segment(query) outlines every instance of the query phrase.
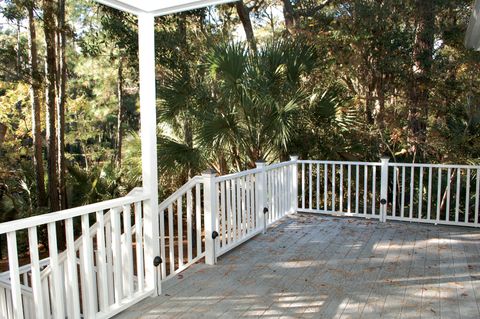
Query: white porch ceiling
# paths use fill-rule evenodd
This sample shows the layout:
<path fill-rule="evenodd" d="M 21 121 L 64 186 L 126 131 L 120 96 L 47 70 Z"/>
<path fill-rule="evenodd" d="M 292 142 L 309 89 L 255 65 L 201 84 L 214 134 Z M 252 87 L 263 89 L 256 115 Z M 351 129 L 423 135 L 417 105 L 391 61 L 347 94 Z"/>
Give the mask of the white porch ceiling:
<path fill-rule="evenodd" d="M 480 50 L 480 0 L 476 0 L 473 9 L 472 15 L 468 26 L 466 35 L 465 40 L 465 46 L 469 49 Z"/>
<path fill-rule="evenodd" d="M 186 11 L 224 3 L 233 2 L 236 0 L 94 0 L 103 4 L 117 9 L 123 11 L 138 15 L 138 14 L 147 13 L 157 16 L 165 15 L 179 12 Z"/>

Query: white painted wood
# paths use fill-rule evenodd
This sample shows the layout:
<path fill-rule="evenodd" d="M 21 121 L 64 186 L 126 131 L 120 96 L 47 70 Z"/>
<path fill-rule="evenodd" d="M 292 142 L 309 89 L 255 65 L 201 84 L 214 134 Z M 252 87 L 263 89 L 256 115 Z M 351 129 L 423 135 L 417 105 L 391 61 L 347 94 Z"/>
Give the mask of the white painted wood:
<path fill-rule="evenodd" d="M 477 169 L 476 178 L 476 190 L 475 195 L 476 193 L 475 204 L 474 221 L 475 225 L 477 225 L 479 221 L 479 213 L 480 203 L 480 169 Z"/>
<path fill-rule="evenodd" d="M 204 213 L 205 235 L 205 260 L 206 264 L 213 265 L 216 263 L 215 248 L 215 243 L 212 237 L 212 233 L 215 229 L 214 228 L 216 221 L 216 205 L 217 197 L 215 183 L 215 172 L 211 171 L 208 171 L 202 174 L 204 180 Z"/>
<path fill-rule="evenodd" d="M 190 189 L 187 193 L 187 256 L 188 262 L 192 260 L 193 259 L 192 246 L 193 242 L 192 241 L 192 224 L 193 204 L 193 198 L 192 189 Z"/>
<path fill-rule="evenodd" d="M 431 167 L 429 167 L 428 179 L 427 198 L 427 219 L 429 220 L 431 219 L 432 193 L 433 191 L 432 186 L 433 172 L 433 168 Z"/>
<path fill-rule="evenodd" d="M 8 318 L 9 316 L 7 305 L 6 296 L 7 293 L 6 288 L 0 287 L 0 314 L 2 317 L 3 318 Z"/>
<path fill-rule="evenodd" d="M 219 232 L 221 236 L 221 245 L 222 247 L 226 246 L 228 233 L 226 222 L 227 221 L 226 214 L 227 209 L 226 208 L 226 181 L 224 181 L 219 183 L 220 189 L 220 202 L 219 213 L 221 214 L 220 218 L 221 224 L 219 231 Z"/>
<path fill-rule="evenodd" d="M 375 216 L 376 214 L 376 202 L 377 204 L 376 197 L 376 166 L 375 166 L 373 167 L 372 168 L 372 204 L 371 202 L 372 213 L 371 211 L 372 216 Z"/>
<path fill-rule="evenodd" d="M 316 209 L 319 210 L 320 210 L 320 165 L 318 164 L 316 164 Z"/>
<path fill-rule="evenodd" d="M 113 239 L 112 224 L 111 220 L 107 222 L 105 227 L 106 233 L 105 232 L 106 238 L 106 244 L 107 266 L 108 296 L 109 302 L 109 306 L 115 303 L 114 297 L 115 297 L 114 290 L 114 286 L 113 263 L 113 245 L 112 243 Z M 113 208 L 109 212 L 112 217 L 113 212 Z"/>
<path fill-rule="evenodd" d="M 29 250 L 31 265 L 31 277 L 33 297 L 35 309 L 36 318 L 41 319 L 45 319 L 45 310 L 42 291 L 40 276 L 40 268 L 38 246 L 37 227 L 32 227 L 28 229 L 29 246 Z M 6 319 L 6 315 L 4 312 L 5 317 Z"/>
<path fill-rule="evenodd" d="M 82 234 L 82 242 L 83 264 L 83 268 L 85 272 L 83 275 L 85 279 L 85 286 L 82 288 L 85 289 L 85 296 L 88 300 L 85 300 L 86 307 L 83 312 L 89 318 L 94 318 L 96 311 L 96 301 L 94 297 L 95 285 L 95 276 L 93 256 L 93 244 L 90 236 L 90 232 L 89 215 L 88 214 L 81 216 Z"/>
<path fill-rule="evenodd" d="M 121 227 L 120 218 L 121 208 L 113 208 L 111 211 L 111 219 L 112 241 L 112 258 L 113 266 L 114 288 L 114 296 L 115 304 L 119 304 L 123 298 L 123 294 L 122 267 L 121 239 Z"/>
<path fill-rule="evenodd" d="M 226 229 L 227 236 L 226 241 L 227 239 L 227 244 L 230 244 L 232 241 L 233 230 L 232 229 L 233 220 L 232 219 L 232 214 L 231 193 L 231 188 L 232 182 L 233 181 L 229 180 L 225 182 L 226 192 L 225 197 L 226 195 L 226 219 L 227 231 Z"/>
<path fill-rule="evenodd" d="M 423 168 L 419 168 L 420 172 L 419 181 L 418 200 L 418 214 L 417 218 L 420 219 L 422 219 L 422 212 L 423 204 L 423 177 L 424 173 Z"/>
<path fill-rule="evenodd" d="M 364 167 L 364 207 L 363 214 L 366 215 L 367 215 L 367 211 L 368 187 L 368 167 L 366 164 Z"/>
<path fill-rule="evenodd" d="M 437 185 L 437 201 L 436 206 L 437 210 L 436 217 L 436 222 L 438 223 L 440 220 L 440 216 L 441 210 L 440 212 L 441 206 L 441 194 L 442 194 L 441 190 L 442 180 L 441 182 L 442 169 L 440 168 L 438 168 L 438 172 L 437 177 L 438 178 Z"/>
<path fill-rule="evenodd" d="M 401 212 L 400 217 L 403 218 L 404 218 L 405 208 L 405 191 L 406 193 L 405 186 L 406 174 L 405 167 L 402 167 L 402 182 L 401 187 L 402 191 L 401 198 Z"/>
<path fill-rule="evenodd" d="M 340 211 L 343 211 L 343 194 L 344 196 L 343 189 L 344 184 L 343 181 L 343 173 L 344 167 L 343 169 L 343 164 L 340 164 L 340 181 L 339 179 L 340 185 L 339 184 L 340 192 Z"/>
<path fill-rule="evenodd" d="M 240 188 L 241 204 L 241 208 L 240 212 L 241 216 L 241 237 L 243 237 L 247 234 L 246 223 L 246 186 L 245 177 L 239 178 L 240 182 Z"/>
<path fill-rule="evenodd" d="M 59 263 L 57 243 L 56 224 L 54 223 L 49 223 L 47 227 L 48 229 L 48 240 L 49 246 L 50 264 L 52 275 L 51 274 L 52 286 L 52 297 L 54 301 L 52 304 L 53 312 L 53 317 L 56 319 L 65 317 L 64 306 L 63 294 L 62 283 L 62 275 Z"/>
<path fill-rule="evenodd" d="M 351 213 L 351 165 L 348 165 L 347 178 L 348 183 L 347 188 L 348 186 L 347 201 L 348 201 L 347 206 L 347 212 L 350 213 Z"/>
<path fill-rule="evenodd" d="M 292 203 L 291 212 L 292 212 L 296 213 L 298 209 L 298 156 L 292 156 L 290 157 L 291 167 L 291 183 L 292 187 L 291 192 L 291 199 Z"/>
<path fill-rule="evenodd" d="M 246 177 L 245 175 L 245 199 L 246 197 L 245 202 L 246 207 L 245 212 L 245 219 L 246 234 L 250 233 L 251 229 L 251 194 L 250 190 L 251 184 L 251 180 L 250 182 L 251 175 L 247 175 Z"/>
<path fill-rule="evenodd" d="M 467 169 L 466 180 L 466 184 L 465 203 L 465 210 L 464 221 L 466 224 L 469 220 L 470 198 L 470 185 L 471 173 L 470 169 Z"/>
<path fill-rule="evenodd" d="M 397 177 L 399 173 L 398 167 L 394 166 L 393 167 L 393 185 L 392 204 L 392 217 L 395 217 L 396 215 L 397 201 Z"/>
<path fill-rule="evenodd" d="M 114 207 L 118 207 L 132 202 L 145 200 L 150 197 L 146 194 L 142 193 L 142 194 L 131 195 L 123 197 L 94 204 L 79 207 L 52 213 L 40 215 L 36 216 L 3 223 L 0 223 L 0 234 L 26 229 L 31 227 L 45 225 L 51 223 L 65 220 L 69 218 L 79 217 L 87 213 L 93 213 L 100 210 L 106 210 Z"/>
<path fill-rule="evenodd" d="M 327 211 L 328 209 L 328 165 L 326 164 L 324 164 L 324 211 Z"/>
<path fill-rule="evenodd" d="M 237 239 L 237 218 L 238 212 L 237 207 L 236 184 L 237 180 L 232 178 L 231 182 L 230 187 L 231 185 L 230 192 L 231 202 L 232 208 L 231 212 L 232 216 L 232 240 L 234 243 Z"/>
<path fill-rule="evenodd" d="M 143 204 L 144 220 L 145 262 L 145 274 L 147 278 L 155 278 L 156 269 L 153 264 L 153 259 L 160 254 L 159 240 L 158 203 L 158 179 L 157 150 L 156 95 L 155 27 L 154 17 L 152 14 L 140 13 L 138 17 L 139 70 L 139 82 L 141 138 L 142 152 L 142 186 L 144 190 L 150 197 Z M 147 289 L 153 292 L 162 291 L 155 280 L 146 280 Z"/>
<path fill-rule="evenodd" d="M 301 204 L 302 209 L 305 209 L 305 165 L 306 164 L 302 163 L 302 194 L 301 198 L 302 202 Z"/>
<path fill-rule="evenodd" d="M 447 195 L 446 214 L 446 221 L 449 221 L 450 217 L 450 206 L 451 188 L 451 178 L 452 170 L 453 169 L 449 168 L 447 170 Z"/>
<path fill-rule="evenodd" d="M 355 165 L 356 167 L 356 176 L 355 185 L 356 189 L 355 200 L 355 213 L 359 214 L 359 205 L 360 193 L 359 189 L 360 183 L 360 176 L 359 178 L 360 167 L 359 165 Z"/>
<path fill-rule="evenodd" d="M 460 201 L 460 196 L 461 178 L 461 170 L 459 169 L 457 169 L 457 176 L 456 191 L 455 198 L 456 202 L 455 209 L 455 222 L 458 222 L 459 220 Z"/>
<path fill-rule="evenodd" d="M 198 257 L 201 254 L 202 250 L 202 231 L 201 210 L 201 201 L 202 203 L 201 194 L 201 187 L 199 183 L 195 185 L 195 193 L 196 215 L 196 237 L 197 250 L 196 252 Z"/>
<path fill-rule="evenodd" d="M 161 2 L 153 1 L 141 1 L 141 2 L 134 0 L 95 0 L 95 1 L 119 10 L 136 15 L 144 13 L 148 13 L 154 16 L 160 16 L 172 14 L 180 12 L 189 11 L 201 8 L 232 2 L 232 0 L 177 0 Z"/>
<path fill-rule="evenodd" d="M 125 274 L 125 281 L 124 290 L 127 298 L 132 298 L 134 291 L 134 270 L 133 247 L 132 233 L 131 214 L 131 205 L 125 205 L 123 208 L 123 217 L 124 233 L 123 235 L 125 239 L 124 241 L 125 245 L 124 244 L 123 250 L 126 254 L 126 262 L 123 266 L 123 271 Z"/>
<path fill-rule="evenodd" d="M 137 276 L 138 292 L 143 292 L 145 284 L 144 267 L 144 255 L 143 250 L 144 252 L 143 237 L 143 226 L 142 205 L 141 201 L 134 204 L 135 210 L 134 212 L 135 216 L 135 234 L 136 254 Z M 163 249 L 162 261 L 162 265 L 165 264 L 164 251 Z"/>
<path fill-rule="evenodd" d="M 182 267 L 184 263 L 183 248 L 183 240 L 184 242 L 183 233 L 183 196 L 180 196 L 177 200 L 177 231 L 178 245 L 177 243 L 178 249 L 178 267 Z"/>
<path fill-rule="evenodd" d="M 313 195 L 312 178 L 313 173 L 312 170 L 312 163 L 307 164 L 309 165 L 308 169 L 309 183 L 308 187 L 309 193 L 309 209 L 311 209 L 313 208 L 312 201 L 313 197 L 311 196 Z"/>
<path fill-rule="evenodd" d="M 236 179 L 236 196 L 235 196 L 237 203 L 237 227 L 236 229 L 237 239 L 241 238 L 243 234 L 242 221 L 242 206 L 241 201 L 242 203 L 241 196 L 241 179 Z"/>
<path fill-rule="evenodd" d="M 174 272 L 175 268 L 174 240 L 174 227 L 173 222 L 174 224 L 173 206 L 171 203 L 168 208 L 168 225 L 169 233 L 168 231 L 169 239 L 169 255 L 170 273 Z"/>
<path fill-rule="evenodd" d="M 97 245 L 97 265 L 96 263 L 97 271 L 97 278 L 99 294 L 99 310 L 103 312 L 107 312 L 109 307 L 108 296 L 107 267 L 105 243 L 105 226 L 104 215 L 103 211 L 98 211 L 100 212 L 96 212 L 97 236 L 96 235 Z M 70 270 L 70 267 L 74 268 L 76 264 L 73 264 L 68 266 Z M 72 254 L 73 262 L 75 257 Z M 73 239 L 73 235 L 72 237 L 69 239 Z"/>
<path fill-rule="evenodd" d="M 381 160 L 381 175 L 380 196 L 380 200 L 384 199 L 388 202 L 388 187 L 389 163 L 389 158 L 387 157 L 382 157 Z M 387 204 L 382 205 L 380 202 L 380 221 L 385 222 L 386 222 L 387 218 Z"/>
<path fill-rule="evenodd" d="M 167 268 L 166 248 L 165 250 L 166 244 L 166 235 L 165 226 L 166 228 L 165 221 L 165 209 L 161 209 L 160 211 L 160 215 L 159 219 L 160 223 L 160 238 L 161 256 L 162 260 L 161 269 L 161 273 L 162 279 L 166 278 L 167 277 L 166 266 Z M 168 215 L 167 216 L 169 219 Z"/>
<path fill-rule="evenodd" d="M 17 243 L 16 232 L 12 231 L 7 233 L 7 238 L 8 260 L 10 273 L 11 291 L 11 296 L 12 312 L 8 312 L 14 316 L 11 316 L 15 319 L 20 319 L 24 318 L 23 313 L 23 309 L 21 293 L 21 287 L 19 270 L 18 257 Z M 8 292 L 6 295 L 9 296 Z"/>
<path fill-rule="evenodd" d="M 335 211 L 336 203 L 336 165 L 334 164 L 332 164 L 332 177 L 331 175 L 332 181 L 332 210 Z"/>
<path fill-rule="evenodd" d="M 266 233 L 266 229 L 267 223 L 266 216 L 263 211 L 267 206 L 266 197 L 267 193 L 266 184 L 267 183 L 266 178 L 266 169 L 265 171 L 266 163 L 264 162 L 257 162 L 256 167 L 262 171 L 256 175 L 256 181 L 255 185 L 256 191 L 256 199 L 257 201 L 256 208 L 257 206 L 256 213 L 258 217 L 258 224 L 257 228 L 262 228 L 264 233 Z"/>
<path fill-rule="evenodd" d="M 414 187 L 415 171 L 415 167 L 413 166 L 411 167 L 410 182 L 410 191 L 409 210 L 409 219 L 411 220 L 413 217 L 414 196 Z"/>

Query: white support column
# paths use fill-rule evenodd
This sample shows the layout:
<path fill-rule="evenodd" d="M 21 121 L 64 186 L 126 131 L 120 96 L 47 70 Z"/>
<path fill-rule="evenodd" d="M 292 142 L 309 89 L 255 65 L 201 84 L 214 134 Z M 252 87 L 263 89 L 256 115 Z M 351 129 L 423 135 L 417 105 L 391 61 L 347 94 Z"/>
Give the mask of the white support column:
<path fill-rule="evenodd" d="M 290 156 L 291 164 L 291 176 L 292 180 L 291 181 L 291 199 L 290 212 L 288 213 L 297 213 L 298 209 L 298 160 L 298 156 Z"/>
<path fill-rule="evenodd" d="M 267 203 L 266 199 L 267 199 L 266 168 L 266 161 L 260 161 L 256 163 L 256 167 L 262 171 L 257 173 L 255 186 L 256 186 L 257 213 L 258 219 L 258 227 L 263 227 L 263 233 L 266 233 L 267 223 L 267 218 L 266 214 L 268 211 Z"/>
<path fill-rule="evenodd" d="M 380 222 L 386 222 L 387 209 L 388 197 L 387 199 L 388 193 L 388 180 L 389 158 L 387 157 L 382 157 L 381 160 L 381 182 L 380 203 Z"/>
<path fill-rule="evenodd" d="M 139 58 L 140 84 L 140 107 L 141 129 L 142 161 L 142 171 L 143 191 L 149 194 L 150 199 L 144 202 L 144 228 L 146 280 L 147 289 L 157 292 L 155 281 L 154 279 L 156 270 L 153 264 L 154 258 L 160 254 L 159 243 L 158 210 L 158 184 L 157 161 L 156 108 L 155 61 L 155 51 L 154 16 L 147 13 L 138 15 Z"/>
<path fill-rule="evenodd" d="M 212 237 L 214 231 L 219 232 L 215 229 L 217 214 L 217 209 L 216 205 L 217 201 L 217 192 L 215 187 L 216 183 L 215 182 L 216 173 L 213 169 L 205 171 L 202 175 L 204 179 L 204 212 L 205 234 L 205 260 L 206 264 L 211 265 L 215 265 L 216 261 L 215 242 L 217 240 Z"/>

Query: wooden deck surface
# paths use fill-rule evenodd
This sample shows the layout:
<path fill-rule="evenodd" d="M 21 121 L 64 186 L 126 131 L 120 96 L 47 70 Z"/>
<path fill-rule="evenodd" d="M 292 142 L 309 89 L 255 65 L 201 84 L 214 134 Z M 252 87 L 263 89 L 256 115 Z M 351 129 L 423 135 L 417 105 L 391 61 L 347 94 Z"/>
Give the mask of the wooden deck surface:
<path fill-rule="evenodd" d="M 371 220 L 348 219 L 302 214 L 297 214 L 286 217 L 269 229 L 267 234 L 258 236 L 220 258 L 216 266 L 208 266 L 202 263 L 197 264 L 163 284 L 163 296 L 147 299 L 118 315 L 115 319 L 152 318 L 449 318 L 480 318 L 480 230 L 475 229 L 391 222 L 383 223 Z"/>

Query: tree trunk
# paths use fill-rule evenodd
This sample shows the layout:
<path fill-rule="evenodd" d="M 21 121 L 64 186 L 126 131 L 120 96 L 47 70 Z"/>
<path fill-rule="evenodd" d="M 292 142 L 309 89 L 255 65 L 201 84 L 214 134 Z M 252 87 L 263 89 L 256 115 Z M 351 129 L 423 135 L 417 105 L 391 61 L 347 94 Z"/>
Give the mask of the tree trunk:
<path fill-rule="evenodd" d="M 256 41 L 254 35 L 252 23 L 250 17 L 250 12 L 248 8 L 244 4 L 243 0 L 242 0 L 235 3 L 235 6 L 239 17 L 246 35 L 246 38 L 249 44 L 250 49 L 255 52 L 257 50 Z"/>
<path fill-rule="evenodd" d="M 123 130 L 122 125 L 123 127 L 124 107 L 123 108 L 124 100 L 124 88 L 123 65 L 123 57 L 120 57 L 119 60 L 118 72 L 117 87 L 118 105 L 117 126 L 117 146 L 116 163 L 118 168 L 121 168 L 122 157 L 123 135 Z"/>
<path fill-rule="evenodd" d="M 56 80 L 58 91 L 58 97 L 57 101 L 58 105 L 57 110 L 57 141 L 58 170 L 59 192 L 60 200 L 60 209 L 64 209 L 68 208 L 67 201 L 66 183 L 65 174 L 66 170 L 65 155 L 65 116 L 66 94 L 67 69 L 66 60 L 66 41 L 65 8 L 65 0 L 58 0 L 58 24 L 57 35 L 58 43 L 57 47 L 58 53 L 58 75 Z"/>
<path fill-rule="evenodd" d="M 34 15 L 33 5 L 27 5 L 29 29 L 29 42 L 30 52 L 29 50 L 31 85 L 30 90 L 30 94 L 32 118 L 32 126 L 34 154 L 34 167 L 36 180 L 37 200 L 37 205 L 40 207 L 45 207 L 48 205 L 45 187 L 43 160 L 43 155 L 42 151 L 43 147 L 43 142 L 41 132 L 41 111 L 40 100 L 41 80 L 38 65 L 38 53 Z"/>
<path fill-rule="evenodd" d="M 50 0 L 43 0 L 44 22 L 44 29 L 46 45 L 46 99 L 47 147 L 48 181 L 48 191 L 51 211 L 60 211 L 58 187 L 58 178 L 57 173 L 58 165 L 56 133 L 56 81 L 55 81 L 57 70 L 56 64 L 55 31 L 54 3 Z"/>
<path fill-rule="evenodd" d="M 16 60 L 17 78 L 20 79 L 21 77 L 21 44 L 20 46 L 21 40 L 21 36 L 20 38 L 21 32 L 21 22 L 20 18 L 18 19 L 17 20 L 17 40 L 16 53 L 17 55 Z"/>
<path fill-rule="evenodd" d="M 291 0 L 282 0 L 283 2 L 283 13 L 285 22 L 285 26 L 288 32 L 293 35 L 295 34 L 296 26 L 296 20 L 295 16 L 294 9 L 290 1 Z"/>
<path fill-rule="evenodd" d="M 434 37 L 435 17 L 435 1 L 415 0 L 416 28 L 415 40 L 413 48 L 413 72 L 409 97 L 410 101 L 409 116 L 410 142 L 414 148 L 414 152 L 421 155 L 422 153 L 418 146 L 424 144 L 426 140 L 426 131 L 429 101 L 429 92 L 431 84 L 430 73 L 433 60 Z"/>

